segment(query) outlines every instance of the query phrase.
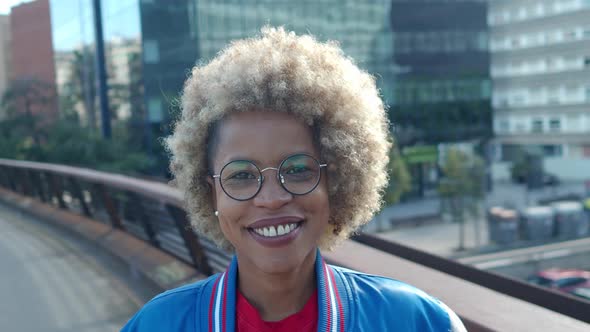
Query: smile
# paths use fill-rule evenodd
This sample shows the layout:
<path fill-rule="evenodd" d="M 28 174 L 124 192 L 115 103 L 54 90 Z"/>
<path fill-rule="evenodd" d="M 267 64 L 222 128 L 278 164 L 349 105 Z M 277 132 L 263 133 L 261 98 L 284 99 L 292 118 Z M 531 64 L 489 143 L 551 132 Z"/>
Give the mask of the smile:
<path fill-rule="evenodd" d="M 269 238 L 277 237 L 287 235 L 295 231 L 299 227 L 299 223 L 288 223 L 290 224 L 278 225 L 276 226 L 272 225 L 265 227 L 256 228 L 252 228 L 252 231 L 261 236 Z"/>

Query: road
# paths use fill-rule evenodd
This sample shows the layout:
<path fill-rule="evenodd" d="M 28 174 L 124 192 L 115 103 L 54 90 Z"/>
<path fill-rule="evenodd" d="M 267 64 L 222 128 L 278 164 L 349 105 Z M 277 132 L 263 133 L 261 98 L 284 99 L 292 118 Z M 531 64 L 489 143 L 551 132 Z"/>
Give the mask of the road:
<path fill-rule="evenodd" d="M 70 241 L 56 230 L 6 207 L 0 205 L 0 304 L 0 331 L 89 332 L 119 331 L 121 327 L 138 308 L 144 300 L 136 297 L 119 279 L 115 278 L 111 272 L 101 265 L 92 249 L 81 244 Z"/>

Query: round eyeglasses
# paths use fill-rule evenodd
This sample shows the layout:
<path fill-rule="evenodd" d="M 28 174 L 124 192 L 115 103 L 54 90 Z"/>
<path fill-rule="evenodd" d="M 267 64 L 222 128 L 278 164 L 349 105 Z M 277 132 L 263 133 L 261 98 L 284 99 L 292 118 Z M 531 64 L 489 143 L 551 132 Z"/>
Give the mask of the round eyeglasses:
<path fill-rule="evenodd" d="M 321 175 L 321 168 L 326 167 L 328 164 L 322 164 L 312 156 L 305 154 L 295 154 L 284 159 L 280 164 L 278 168 L 268 167 L 261 170 L 254 162 L 247 160 L 235 160 L 228 163 L 222 168 L 220 174 L 212 175 L 213 178 L 219 178 L 221 187 L 226 194 L 231 198 L 240 201 L 245 201 L 254 198 L 260 191 L 265 178 L 262 173 L 268 170 L 273 170 L 277 171 L 277 179 L 282 187 L 288 192 L 294 195 L 304 195 L 309 193 L 317 187 L 320 181 Z"/>

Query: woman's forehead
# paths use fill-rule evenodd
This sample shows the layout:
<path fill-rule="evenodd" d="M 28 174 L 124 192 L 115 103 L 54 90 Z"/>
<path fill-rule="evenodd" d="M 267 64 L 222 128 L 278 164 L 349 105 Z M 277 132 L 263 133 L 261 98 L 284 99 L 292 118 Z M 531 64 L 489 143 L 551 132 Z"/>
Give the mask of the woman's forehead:
<path fill-rule="evenodd" d="M 249 111 L 233 114 L 224 119 L 218 131 L 217 162 L 226 162 L 239 159 L 246 159 L 261 162 L 273 162 L 280 161 L 291 154 L 304 153 L 318 157 L 314 142 L 313 130 L 308 125 L 294 115 L 282 112 L 256 111 Z"/>

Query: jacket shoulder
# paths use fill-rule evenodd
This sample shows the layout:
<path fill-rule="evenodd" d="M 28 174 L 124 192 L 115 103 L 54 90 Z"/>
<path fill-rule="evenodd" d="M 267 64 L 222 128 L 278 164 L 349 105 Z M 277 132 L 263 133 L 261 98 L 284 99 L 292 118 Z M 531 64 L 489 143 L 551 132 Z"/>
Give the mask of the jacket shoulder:
<path fill-rule="evenodd" d="M 211 285 L 217 276 L 217 274 L 206 279 L 163 292 L 155 297 L 143 306 L 127 323 L 120 332 L 138 332 L 195 330 L 198 331 L 198 306 L 205 289 Z"/>
<path fill-rule="evenodd" d="M 414 331 L 462 331 L 462 325 L 454 313 L 446 305 L 436 298 L 413 286 L 391 278 L 369 274 L 338 267 L 333 267 L 342 278 L 348 289 L 349 296 L 355 308 L 356 324 L 360 325 L 364 322 L 373 322 L 385 330 L 393 330 Z M 456 328 L 457 320 L 461 326 Z"/>

